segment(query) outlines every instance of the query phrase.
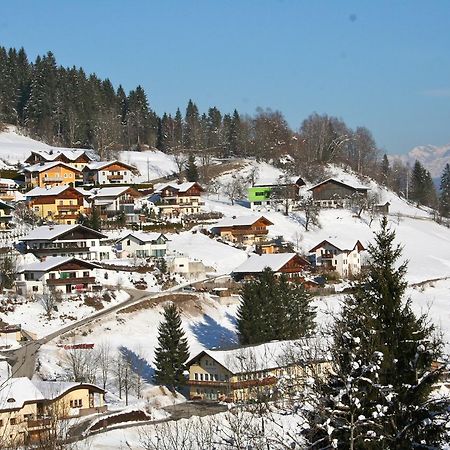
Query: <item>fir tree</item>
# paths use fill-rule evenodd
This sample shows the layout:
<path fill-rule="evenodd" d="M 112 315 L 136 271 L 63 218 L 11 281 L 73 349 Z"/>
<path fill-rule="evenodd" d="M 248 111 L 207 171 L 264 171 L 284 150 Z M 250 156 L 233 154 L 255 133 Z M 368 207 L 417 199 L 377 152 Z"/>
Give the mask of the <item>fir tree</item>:
<path fill-rule="evenodd" d="M 390 163 L 388 158 L 386 154 L 384 154 L 382 159 L 380 168 L 381 174 L 381 179 L 383 183 L 383 184 L 387 185 L 388 181 L 390 177 L 391 168 L 390 167 Z"/>
<path fill-rule="evenodd" d="M 410 186 L 410 199 L 417 202 L 418 205 L 423 205 L 432 207 L 436 207 L 437 201 L 436 191 L 429 171 L 424 168 L 420 162 L 416 160 L 412 172 Z"/>
<path fill-rule="evenodd" d="M 183 121 L 181 113 L 179 108 L 178 108 L 175 115 L 174 120 L 174 149 L 178 149 L 182 148 L 184 140 L 183 137 Z"/>
<path fill-rule="evenodd" d="M 314 327 L 315 310 L 311 304 L 311 298 L 302 285 L 289 282 L 284 276 L 278 277 L 267 267 L 256 280 L 245 283 L 241 291 L 241 302 L 239 306 L 237 326 L 241 344 L 256 344 L 276 340 L 296 339 L 310 334 Z"/>
<path fill-rule="evenodd" d="M 416 317 L 412 311 L 409 299 L 403 299 L 407 284 L 405 280 L 406 263 L 399 263 L 402 251 L 400 247 L 394 245 L 395 233 L 389 229 L 386 217 L 381 220 L 381 231 L 375 235 L 375 244 L 369 246 L 370 263 L 367 275 L 355 288 L 355 293 L 344 300 L 341 312 L 332 328 L 333 344 L 331 355 L 333 366 L 332 375 L 323 383 L 318 383 L 320 395 L 310 421 L 311 427 L 307 434 L 312 448 L 330 448 L 325 445 L 345 449 L 392 449 L 433 448 L 440 443 L 445 427 L 442 419 L 449 405 L 448 400 L 432 399 L 429 394 L 443 369 L 432 369 L 432 362 L 439 358 L 443 343 L 435 337 L 433 328 L 425 315 Z"/>
<path fill-rule="evenodd" d="M 186 169 L 186 178 L 188 182 L 197 182 L 199 178 L 198 170 L 196 165 L 195 156 L 192 154 L 190 154 L 187 162 Z"/>
<path fill-rule="evenodd" d="M 200 123 L 199 112 L 197 107 L 195 103 L 191 100 L 189 100 L 186 110 L 183 135 L 183 143 L 185 148 L 191 149 L 195 149 L 199 147 L 200 139 L 200 132 L 201 128 Z"/>
<path fill-rule="evenodd" d="M 447 163 L 442 174 L 440 184 L 439 208 L 440 214 L 444 217 L 450 217 L 450 164 Z"/>
<path fill-rule="evenodd" d="M 91 210 L 91 214 L 89 215 L 87 220 L 86 222 L 86 226 L 94 230 L 99 231 L 101 230 L 101 218 L 99 208 L 95 206 L 93 206 Z"/>
<path fill-rule="evenodd" d="M 183 373 L 185 369 L 185 364 L 189 357 L 189 350 L 188 343 L 183 330 L 180 314 L 176 306 L 172 302 L 164 308 L 164 319 L 160 324 L 158 328 L 158 346 L 155 351 L 155 365 L 156 367 L 154 379 L 155 383 L 166 386 L 172 390 L 182 387 L 185 383 L 185 379 Z"/>

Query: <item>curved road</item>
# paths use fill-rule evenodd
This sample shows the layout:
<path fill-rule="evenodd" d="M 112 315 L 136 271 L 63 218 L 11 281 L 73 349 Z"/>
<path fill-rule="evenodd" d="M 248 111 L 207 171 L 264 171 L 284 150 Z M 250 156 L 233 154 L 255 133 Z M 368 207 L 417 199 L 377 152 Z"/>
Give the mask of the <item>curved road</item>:
<path fill-rule="evenodd" d="M 193 284 L 204 281 L 208 281 L 217 278 L 217 275 L 206 279 L 175 286 L 164 291 L 152 293 L 135 289 L 124 289 L 130 296 L 130 298 L 118 304 L 102 310 L 62 328 L 40 339 L 28 342 L 20 348 L 2 352 L 2 353 L 8 360 L 12 367 L 12 377 L 27 377 L 31 379 L 35 371 L 37 355 L 41 345 L 45 344 L 57 337 L 79 328 L 100 318 L 115 312 L 124 307 L 166 294 L 175 292 Z"/>

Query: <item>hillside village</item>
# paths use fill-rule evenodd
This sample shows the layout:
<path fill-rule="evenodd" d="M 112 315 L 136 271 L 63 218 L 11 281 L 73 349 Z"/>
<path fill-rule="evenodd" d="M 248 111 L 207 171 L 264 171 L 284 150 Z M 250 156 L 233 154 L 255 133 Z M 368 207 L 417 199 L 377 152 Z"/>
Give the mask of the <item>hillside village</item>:
<path fill-rule="evenodd" d="M 101 161 L 93 150 L 32 148 L 20 168 L 8 162 L 5 171 L 17 171 L 16 178 L 1 178 L 0 207 L 1 282 L 0 331 L 2 378 L 0 425 L 10 442 L 36 442 L 51 429 L 57 409 L 57 422 L 66 420 L 88 436 L 101 418 L 105 428 L 130 421 L 150 422 L 170 415 L 162 408 L 187 401 L 238 404 L 276 387 L 287 375 L 304 377 L 309 362 L 322 375 L 330 368 L 330 358 L 318 343 L 318 335 L 308 337 L 308 345 L 317 349 L 300 365 L 282 361 L 288 349 L 299 345 L 296 339 L 239 347 L 236 319 L 243 286 L 263 276 L 266 270 L 294 285 L 301 285 L 312 298 L 319 327 L 326 324 L 369 261 L 367 250 L 384 215 L 395 231 L 409 261 L 408 282 L 414 310 L 419 312 L 428 307 L 432 318 L 442 327 L 445 343 L 450 340 L 449 313 L 446 302 L 449 287 L 448 228 L 434 221 L 431 209 L 419 208 L 368 178 L 363 178 L 338 166 L 329 166 L 323 180 L 316 182 L 290 175 L 275 166 L 250 160 L 239 161 L 239 169 L 221 172 L 203 185 L 199 178 L 188 180 L 189 170 L 177 172 L 172 156 L 152 152 L 122 152 L 121 160 Z M 186 366 L 187 387 L 176 395 L 155 385 L 155 352 L 158 326 L 166 307 L 172 303 L 178 307 L 190 350 Z M 13 130 L 0 135 L 0 153 L 8 152 L 9 140 L 26 148 L 29 142 Z M 159 158 L 156 180 L 147 179 L 142 160 Z M 238 177 L 241 185 L 235 194 L 226 188 Z M 216 169 L 227 164 L 217 158 Z M 33 356 L 27 356 L 26 349 L 34 349 Z"/>

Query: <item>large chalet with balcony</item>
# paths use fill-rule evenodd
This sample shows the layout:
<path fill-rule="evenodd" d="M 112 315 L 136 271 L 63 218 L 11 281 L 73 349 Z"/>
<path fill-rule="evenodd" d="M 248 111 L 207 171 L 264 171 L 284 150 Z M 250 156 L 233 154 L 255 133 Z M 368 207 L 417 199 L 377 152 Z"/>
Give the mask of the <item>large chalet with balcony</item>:
<path fill-rule="evenodd" d="M 28 208 L 34 212 L 37 216 L 46 221 L 53 222 L 60 224 L 71 225 L 76 224 L 81 215 L 87 214 L 90 210 L 88 200 L 90 193 L 80 188 L 76 188 L 69 186 L 58 186 L 50 188 L 44 188 L 36 187 L 25 194 Z"/>
<path fill-rule="evenodd" d="M 153 194 L 148 200 L 158 206 L 159 214 L 163 217 L 167 217 L 171 218 L 184 216 L 186 215 L 199 213 L 204 203 L 201 199 L 201 195 L 204 191 L 201 185 L 196 182 L 188 182 L 184 183 L 178 184 L 173 183 L 157 185 Z"/>
<path fill-rule="evenodd" d="M 135 183 L 136 177 L 139 173 L 138 169 L 134 166 L 116 160 L 114 161 L 108 161 L 92 162 L 86 165 L 83 169 L 83 180 L 84 184 L 99 186 L 102 185 L 127 185 Z"/>
<path fill-rule="evenodd" d="M 238 402 L 278 396 L 283 394 L 277 392 L 276 386 L 280 378 L 291 379 L 293 389 L 300 387 L 313 372 L 325 377 L 330 367 L 329 360 L 324 352 L 319 349 L 315 338 L 301 340 L 279 341 L 227 350 L 204 350 L 186 363 L 189 373 L 188 383 L 191 400 L 209 400 Z M 307 346 L 312 351 L 304 351 Z"/>
<path fill-rule="evenodd" d="M 42 163 L 31 166 L 25 167 L 22 171 L 25 177 L 26 188 L 31 189 L 35 187 L 41 187 L 41 188 L 58 186 L 63 185 L 70 185 L 75 186 L 76 181 L 80 178 L 81 172 L 80 170 L 66 163 L 55 161 L 57 162 Z"/>
<path fill-rule="evenodd" d="M 261 275 L 263 271 L 267 268 L 271 269 L 277 277 L 283 275 L 291 281 L 295 281 L 300 282 L 304 280 L 305 273 L 311 268 L 311 263 L 295 253 L 267 253 L 269 254 L 252 255 L 242 264 L 233 270 L 232 275 L 236 281 L 251 279 Z"/>
<path fill-rule="evenodd" d="M 91 291 L 97 285 L 94 270 L 101 266 L 91 262 L 71 257 L 56 256 L 58 257 L 48 257 L 43 261 L 26 265 L 21 268 L 18 272 L 18 278 L 16 282 L 16 290 L 19 295 L 26 296 L 41 294 L 47 289 L 51 289 L 64 294 L 70 294 Z"/>
<path fill-rule="evenodd" d="M 244 216 L 228 218 L 224 218 L 211 227 L 211 232 L 219 236 L 224 239 L 235 243 L 239 243 L 245 245 L 253 245 L 261 242 L 265 240 L 268 233 L 267 227 L 273 225 L 273 223 L 263 216 L 258 216 L 253 215 L 249 216 Z"/>
<path fill-rule="evenodd" d="M 337 180 L 333 178 L 330 178 L 315 185 L 309 189 L 315 204 L 322 207 L 327 207 L 331 208 L 344 207 L 348 206 L 352 199 L 356 197 L 361 197 L 366 198 L 369 188 L 361 186 L 353 186 L 342 181 Z"/>
<path fill-rule="evenodd" d="M 104 220 L 116 217 L 118 213 L 124 213 L 126 218 L 126 223 L 135 223 L 139 221 L 139 214 L 141 207 L 139 201 L 143 196 L 134 188 L 126 186 L 115 186 L 113 187 L 107 187 L 91 190 L 92 194 L 90 200 L 91 206 L 99 209 L 101 217 Z"/>
<path fill-rule="evenodd" d="M 32 150 L 30 156 L 25 160 L 25 164 L 33 165 L 43 163 L 58 162 L 62 162 L 70 165 L 81 171 L 85 166 L 96 159 L 96 156 L 92 150 L 88 149 L 70 149 L 52 148 L 47 151 L 41 150 Z"/>
<path fill-rule="evenodd" d="M 7 379 L 3 381 L 0 393 L 0 425 L 1 441 L 5 448 L 21 448 L 24 444 L 32 446 L 50 442 L 55 431 L 55 423 L 62 420 L 106 412 L 107 408 L 104 398 L 105 390 L 93 384 L 57 381 L 45 381 L 31 380 L 25 377 Z"/>
<path fill-rule="evenodd" d="M 95 230 L 91 229 L 79 224 L 75 225 L 59 225 L 41 226 L 34 229 L 27 235 L 20 239 L 20 244 L 25 252 L 33 253 L 37 257 L 43 259 L 50 256 L 66 256 L 74 257 L 85 260 L 96 260 L 109 259 L 110 255 L 110 246 L 103 245 L 103 241 L 107 236 Z"/>
<path fill-rule="evenodd" d="M 330 271 L 335 271 L 342 277 L 347 278 L 360 273 L 362 265 L 362 258 L 361 253 L 366 250 L 362 243 L 358 240 L 352 243 L 339 243 L 325 240 L 308 251 L 313 265 L 322 269 Z"/>

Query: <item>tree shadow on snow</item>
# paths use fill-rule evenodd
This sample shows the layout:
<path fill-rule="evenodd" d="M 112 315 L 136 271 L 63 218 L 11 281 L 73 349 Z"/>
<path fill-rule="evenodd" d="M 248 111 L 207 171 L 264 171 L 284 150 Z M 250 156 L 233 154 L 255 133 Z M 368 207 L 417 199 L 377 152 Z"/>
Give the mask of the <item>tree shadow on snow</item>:
<path fill-rule="evenodd" d="M 217 348 L 223 349 L 237 345 L 237 336 L 235 332 L 224 327 L 208 315 L 205 315 L 202 322 L 198 322 L 190 325 L 191 330 L 199 342 L 208 349 Z"/>
<path fill-rule="evenodd" d="M 119 348 L 119 351 L 125 360 L 129 362 L 133 371 L 142 378 L 145 382 L 149 383 L 153 383 L 153 379 L 155 372 L 155 368 L 149 365 L 149 363 L 143 358 L 128 348 L 123 346 Z"/>

